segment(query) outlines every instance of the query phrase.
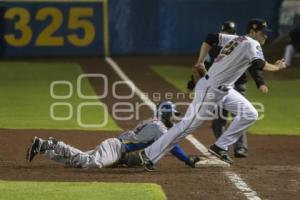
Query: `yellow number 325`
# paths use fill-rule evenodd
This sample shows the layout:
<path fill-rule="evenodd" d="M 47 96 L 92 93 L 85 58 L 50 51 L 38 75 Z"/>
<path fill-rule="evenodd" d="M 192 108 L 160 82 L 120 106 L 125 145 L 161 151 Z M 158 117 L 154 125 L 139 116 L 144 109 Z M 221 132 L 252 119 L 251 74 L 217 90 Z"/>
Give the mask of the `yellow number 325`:
<path fill-rule="evenodd" d="M 75 46 L 81 47 L 90 45 L 94 41 L 96 33 L 94 25 L 88 18 L 92 18 L 94 14 L 93 8 L 70 8 L 68 24 L 68 30 L 75 31 L 79 29 L 82 29 L 84 33 L 81 37 L 74 33 L 67 35 L 67 38 L 70 43 Z M 55 32 L 61 28 L 63 24 L 63 16 L 62 12 L 58 8 L 52 7 L 44 7 L 37 11 L 36 17 L 36 21 L 42 22 L 48 20 L 46 19 L 51 18 L 50 23 L 39 33 L 35 42 L 35 46 L 63 46 L 65 43 L 65 38 L 62 36 L 55 35 Z M 23 8 L 15 7 L 10 9 L 5 13 L 4 18 L 9 20 L 13 20 L 18 19 L 14 23 L 14 29 L 20 33 L 17 38 L 16 34 L 10 33 L 5 35 L 4 37 L 7 43 L 12 46 L 17 47 L 23 47 L 29 44 L 32 40 L 33 33 L 31 28 L 29 25 L 31 18 L 29 11 Z"/>

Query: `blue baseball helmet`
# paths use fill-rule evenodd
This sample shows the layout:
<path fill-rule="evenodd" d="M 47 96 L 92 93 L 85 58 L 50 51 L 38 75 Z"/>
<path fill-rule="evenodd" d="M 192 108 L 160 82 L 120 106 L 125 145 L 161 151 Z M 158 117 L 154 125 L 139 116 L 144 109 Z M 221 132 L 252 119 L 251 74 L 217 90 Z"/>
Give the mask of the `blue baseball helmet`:
<path fill-rule="evenodd" d="M 177 112 L 176 106 L 173 102 L 169 101 L 163 101 L 157 105 L 156 116 L 159 120 L 163 122 L 166 126 L 167 127 L 169 128 L 173 126 L 173 124 L 170 119 L 173 115 L 178 116 L 181 114 L 178 110 Z"/>

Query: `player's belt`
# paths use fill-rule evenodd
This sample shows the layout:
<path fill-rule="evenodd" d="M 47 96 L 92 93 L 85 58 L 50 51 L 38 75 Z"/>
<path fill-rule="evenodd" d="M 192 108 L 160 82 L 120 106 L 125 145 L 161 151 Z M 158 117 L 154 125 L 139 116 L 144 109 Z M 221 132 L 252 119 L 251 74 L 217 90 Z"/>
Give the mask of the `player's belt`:
<path fill-rule="evenodd" d="M 222 91 L 226 92 L 230 89 L 228 87 L 224 86 L 219 86 L 216 88 Z"/>
<path fill-rule="evenodd" d="M 223 85 L 219 86 L 216 88 L 222 91 L 226 92 L 230 89 L 226 86 Z M 205 76 L 206 81 L 207 80 L 209 80 L 209 76 L 207 73 Z"/>

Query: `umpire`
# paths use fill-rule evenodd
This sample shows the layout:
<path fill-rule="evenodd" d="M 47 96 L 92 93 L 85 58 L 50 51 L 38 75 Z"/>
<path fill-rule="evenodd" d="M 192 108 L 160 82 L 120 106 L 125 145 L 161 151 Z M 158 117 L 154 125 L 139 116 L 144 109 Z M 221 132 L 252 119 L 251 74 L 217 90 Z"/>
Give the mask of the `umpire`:
<path fill-rule="evenodd" d="M 215 34 L 208 34 L 204 41 L 212 47 L 209 51 L 207 56 L 206 56 L 204 64 L 205 64 L 207 70 L 209 69 L 220 52 L 222 48 L 221 46 L 218 46 L 218 42 L 216 42 L 216 38 L 219 38 L 219 33 Z M 220 137 L 223 133 L 226 127 L 227 122 L 228 112 L 220 107 L 219 108 L 218 116 L 212 123 L 212 128 L 214 135 L 216 139 Z M 248 150 L 247 137 L 245 132 L 238 140 L 234 145 L 234 153 L 235 157 L 239 158 L 243 158 L 248 156 Z M 264 93 L 268 93 L 268 88 L 265 84 L 262 74 L 262 70 L 260 70 L 250 67 L 248 70 L 255 82 L 260 91 Z M 247 75 L 245 73 L 235 82 L 234 89 L 236 90 L 241 94 L 245 96 L 246 90 Z M 235 22 L 229 21 L 225 21 L 222 25 L 220 33 L 225 34 L 236 34 L 237 30 Z M 188 83 L 187 90 L 193 90 L 194 86 L 193 80 Z"/>

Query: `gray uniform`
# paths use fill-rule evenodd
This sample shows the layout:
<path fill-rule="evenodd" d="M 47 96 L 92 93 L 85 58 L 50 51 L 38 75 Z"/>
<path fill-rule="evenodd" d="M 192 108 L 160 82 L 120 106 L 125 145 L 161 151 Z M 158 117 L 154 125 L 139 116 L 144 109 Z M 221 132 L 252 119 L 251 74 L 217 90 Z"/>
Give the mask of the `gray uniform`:
<path fill-rule="evenodd" d="M 65 143 L 60 141 L 55 145 L 53 150 L 49 150 L 44 153 L 48 158 L 57 162 L 76 167 L 87 168 L 101 168 L 110 166 L 117 162 L 121 158 L 123 153 L 138 150 L 146 147 L 150 145 L 167 131 L 167 129 L 164 124 L 160 121 L 155 119 L 150 119 L 152 120 L 147 120 L 140 123 L 137 126 L 134 130 L 128 131 L 123 133 L 116 138 L 111 138 L 107 139 L 98 145 L 95 149 L 88 151 L 84 152 Z"/>

